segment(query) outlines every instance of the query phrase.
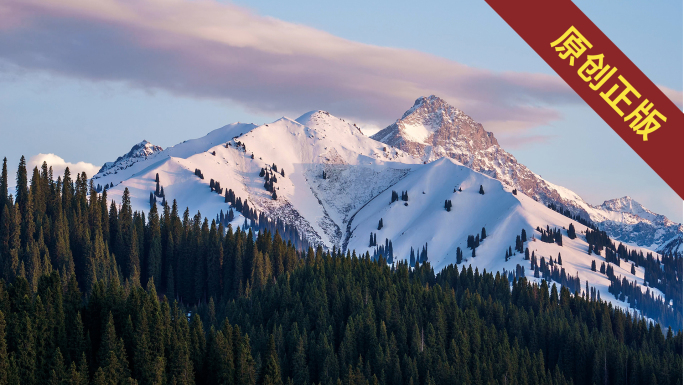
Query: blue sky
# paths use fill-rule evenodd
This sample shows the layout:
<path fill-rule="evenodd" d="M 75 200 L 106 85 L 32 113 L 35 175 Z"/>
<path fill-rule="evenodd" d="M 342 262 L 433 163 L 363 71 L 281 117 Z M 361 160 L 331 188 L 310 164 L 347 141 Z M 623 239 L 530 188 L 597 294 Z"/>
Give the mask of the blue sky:
<path fill-rule="evenodd" d="M 0 129 L 4 139 L 0 145 L 0 156 L 7 156 L 13 169 L 22 153 L 29 158 L 39 153 L 54 153 L 69 162 L 87 161 L 98 166 L 124 153 L 143 138 L 165 147 L 204 134 L 213 129 L 234 121 L 265 123 L 284 115 L 293 117 L 318 107 L 369 126 L 381 127 L 390 124 L 422 93 L 436 93 L 482 122 L 517 159 L 548 180 L 574 190 L 593 204 L 628 194 L 655 211 L 682 222 L 682 200 L 590 109 L 558 87 L 556 74 L 482 1 L 436 2 L 318 2 L 307 0 L 283 2 L 261 0 L 226 3 L 226 12 L 231 11 L 232 34 L 280 28 L 280 22 L 294 23 L 303 29 L 288 39 L 289 48 L 307 58 L 313 54 L 290 40 L 318 41 L 365 58 L 384 51 L 363 46 L 396 48 L 411 67 L 442 68 L 480 79 L 479 83 L 452 91 L 424 74 L 415 74 L 416 93 L 390 91 L 375 98 L 392 101 L 382 104 L 350 104 L 359 92 L 372 95 L 368 90 L 340 89 L 349 95 L 341 100 L 320 91 L 331 74 L 301 76 L 290 71 L 282 87 L 273 86 L 283 77 L 270 78 L 267 73 L 240 72 L 245 68 L 206 57 L 208 52 L 221 52 L 209 44 L 201 53 L 205 61 L 196 60 L 197 52 L 179 45 L 152 57 L 145 54 L 158 48 L 152 43 L 139 46 L 127 44 L 126 36 L 151 27 L 145 22 L 115 19 L 123 28 L 92 27 L 97 8 L 84 17 L 79 12 L 66 19 L 56 19 L 49 10 L 35 16 L 35 26 L 0 29 Z M 574 2 L 657 84 L 682 92 L 682 2 L 578 1 Z M 544 92 L 532 89 L 487 103 L 492 94 L 476 95 L 479 89 L 496 88 L 506 73 L 524 77 L 527 73 L 547 75 Z M 359 59 L 335 59 L 342 82 L 368 69 L 346 72 Z M 505 124 L 525 110 L 515 100 L 533 98 L 531 117 L 517 125 Z M 272 59 L 260 52 L 243 60 L 264 66 L 271 65 Z M 272 37 L 261 35 L 256 48 L 278 49 Z M 61 44 L 76 39 L 87 51 Z M 220 89 L 212 85 L 225 77 L 234 77 Z M 84 37 L 107 50 L 92 49 Z M 224 74 L 213 69 L 223 66 L 232 68 Z M 373 86 L 376 78 L 358 77 Z M 440 63 L 439 57 L 461 65 Z M 60 43 L 45 36 L 62 36 Z M 401 74 L 405 67 L 387 69 Z M 138 12 L 157 12 L 151 6 Z M 168 77 L 158 75 L 168 67 Z M 239 49 L 230 55 L 248 54 Z M 154 25 L 155 31 L 170 28 Z M 183 67 L 170 65 L 181 60 Z M 197 74 L 191 71 L 197 62 Z"/>

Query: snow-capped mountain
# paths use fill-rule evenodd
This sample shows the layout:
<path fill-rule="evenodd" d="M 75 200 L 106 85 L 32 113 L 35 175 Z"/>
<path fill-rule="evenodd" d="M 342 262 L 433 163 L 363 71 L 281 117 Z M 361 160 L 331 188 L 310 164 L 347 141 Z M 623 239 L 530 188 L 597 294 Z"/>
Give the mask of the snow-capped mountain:
<path fill-rule="evenodd" d="M 616 240 L 657 250 L 661 253 L 682 253 L 682 225 L 669 220 L 665 216 L 653 213 L 629 197 L 611 200 L 596 206 L 588 204 L 577 194 L 568 189 L 548 182 L 517 161 L 515 157 L 500 147 L 494 135 L 461 111 L 434 95 L 417 99 L 412 107 L 396 122 L 375 134 L 372 138 L 402 150 L 426 162 L 445 157 L 453 159 L 476 171 L 490 176 L 546 205 L 553 204 L 563 211 L 568 210 L 573 214 L 592 222 Z"/>
<path fill-rule="evenodd" d="M 148 211 L 158 176 L 168 202 L 175 200 L 180 210 L 187 207 L 192 215 L 199 211 L 204 217 L 215 218 L 231 209 L 225 197 L 210 187 L 218 182 L 225 191 L 230 190 L 260 216 L 292 226 L 311 244 L 375 255 L 379 245 L 392 244 L 393 261 L 409 260 L 411 252 L 426 249 L 430 263 L 437 270 L 457 262 L 457 248 L 464 252 L 462 263 L 482 270 L 516 272 L 538 282 L 520 251 L 504 259 L 524 229 L 527 235 L 521 242 L 540 259 L 556 260 L 562 255 L 559 272 L 595 289 L 604 298 L 627 310 L 628 302 L 614 298 L 608 291 L 610 282 L 606 275 L 591 269 L 592 261 L 599 265 L 607 261 L 605 252 L 588 254 L 589 245 L 583 235 L 587 227 L 549 208 L 537 197 L 513 192 L 515 184 L 497 177 L 496 171 L 506 167 L 512 171 L 528 170 L 521 165 L 512 166 L 501 163 L 485 172 L 473 169 L 474 160 L 485 163 L 501 158 L 486 158 L 482 153 L 495 152 L 505 154 L 492 135 L 464 115 L 443 104 L 441 117 L 434 120 L 422 142 L 429 143 L 442 129 L 442 123 L 449 122 L 457 132 L 449 139 L 463 151 L 448 150 L 465 157 L 448 156 L 436 160 L 409 153 L 416 150 L 401 144 L 402 135 L 394 135 L 396 147 L 364 136 L 357 126 L 323 111 L 311 111 L 294 120 L 285 117 L 261 126 L 235 123 L 215 130 L 204 136 L 161 150 L 144 142 L 92 178 L 109 187 L 108 198 L 119 200 L 124 190 L 128 188 L 134 209 Z M 636 221 L 666 224 L 666 220 L 628 199 L 605 202 L 605 208 L 585 207 L 606 215 L 607 220 L 618 222 L 618 214 Z M 639 265 L 632 273 L 628 262 L 614 268 L 615 274 L 637 283 L 642 291 L 664 299 L 666 295 L 656 288 L 644 286 L 645 268 Z M 538 229 L 548 227 L 563 233 L 563 245 L 541 241 Z M 473 256 L 468 248 L 468 235 L 481 234 L 484 227 L 487 234 Z M 570 191 L 547 183 L 543 186 L 567 197 Z M 245 224 L 245 217 L 235 212 L 233 227 Z M 567 237 L 570 223 L 579 235 L 574 240 Z M 409 117 L 423 108 L 418 104 L 403 117 Z M 629 246 L 645 255 L 652 250 Z M 479 138 L 479 144 L 465 136 L 466 132 Z M 133 156 L 143 149 L 154 149 L 145 155 Z"/>
<path fill-rule="evenodd" d="M 122 170 L 123 170 L 142 160 L 144 160 L 153 155 L 164 150 L 159 146 L 154 145 L 146 140 L 144 140 L 133 146 L 130 151 L 126 154 L 117 158 L 115 162 L 108 162 L 103 165 L 98 172 L 97 176 L 101 176 L 115 174 Z"/>

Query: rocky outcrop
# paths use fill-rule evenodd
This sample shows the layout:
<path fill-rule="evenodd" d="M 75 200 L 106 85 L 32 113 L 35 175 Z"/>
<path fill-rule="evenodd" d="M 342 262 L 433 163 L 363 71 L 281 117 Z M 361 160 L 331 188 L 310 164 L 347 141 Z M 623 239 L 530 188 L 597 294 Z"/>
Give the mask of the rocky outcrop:
<path fill-rule="evenodd" d="M 396 122 L 375 134 L 372 138 L 402 150 L 421 159 L 426 163 L 443 157 L 451 158 L 476 171 L 490 176 L 544 204 L 552 204 L 586 220 L 590 220 L 616 240 L 650 248 L 661 252 L 678 251 L 681 255 L 682 225 L 671 221 L 662 215 L 654 213 L 628 197 L 607 201 L 599 206 L 592 206 L 572 191 L 548 182 L 517 161 L 515 157 L 500 147 L 494 135 L 462 111 L 450 105 L 440 98 L 433 96 L 419 98 Z"/>

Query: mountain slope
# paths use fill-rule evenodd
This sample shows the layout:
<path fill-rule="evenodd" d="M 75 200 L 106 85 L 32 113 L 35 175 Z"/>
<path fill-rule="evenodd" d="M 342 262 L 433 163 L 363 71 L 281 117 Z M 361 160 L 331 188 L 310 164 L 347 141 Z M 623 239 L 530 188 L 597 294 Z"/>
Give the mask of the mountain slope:
<path fill-rule="evenodd" d="M 539 281 L 532 273 L 531 262 L 518 253 L 506 261 L 505 256 L 524 228 L 527 234 L 523 244 L 541 260 L 557 259 L 560 252 L 563 262 L 556 271 L 569 278 L 554 278 L 565 284 L 578 278 L 574 290 L 581 291 L 587 284 L 617 306 L 629 309 L 628 298 L 616 299 L 608 292 L 610 282 L 606 275 L 591 270 L 592 260 L 599 265 L 607 260 L 606 252 L 587 254 L 589 245 L 583 235 L 586 227 L 549 208 L 543 203 L 520 193 L 514 195 L 511 185 L 472 169 L 473 163 L 463 164 L 454 159 L 444 158 L 429 162 L 363 135 L 357 126 L 322 111 L 312 111 L 294 120 L 285 117 L 265 125 L 232 124 L 213 131 L 203 138 L 194 139 L 146 156 L 125 157 L 92 178 L 109 187 L 108 196 L 119 201 L 124 189 L 128 188 L 134 209 L 148 211 L 158 175 L 167 201 L 176 200 L 180 211 L 187 207 L 191 216 L 199 211 L 205 217 L 219 219 L 231 209 L 223 195 L 211 190 L 212 181 L 218 182 L 225 191 L 229 189 L 259 215 L 237 213 L 231 225 L 238 226 L 251 218 L 255 231 L 265 224 L 253 221 L 275 220 L 292 227 L 311 245 L 374 254 L 381 252 L 388 256 L 387 251 L 370 245 L 370 234 L 375 234 L 378 245 L 393 243 L 393 262 L 410 259 L 411 249 L 427 248 L 428 261 L 438 270 L 456 261 L 456 248 L 464 252 L 463 264 L 491 271 L 508 271 Z M 638 218 L 635 227 L 647 221 L 666 224 L 666 220 L 627 199 L 605 203 L 605 208 L 585 207 L 595 215 L 605 213 L 607 220 L 628 222 L 625 218 Z M 615 275 L 636 283 L 642 292 L 653 293 L 655 298 L 665 298 L 658 289 L 644 286 L 645 267 L 636 267 L 634 275 L 629 271 L 630 263 L 623 263 L 623 267 L 615 265 Z M 559 228 L 564 237 L 563 246 L 539 241 L 541 234 L 535 228 Z M 467 243 L 468 236 L 481 233 L 483 226 L 489 236 L 476 248 L 476 257 L 472 258 Z M 401 200 L 390 203 L 394 191 L 408 194 L 408 201 Z M 575 227 L 578 237 L 570 241 L 566 228 L 571 224 Z M 494 146 L 498 147 L 492 135 L 481 136 Z M 565 197 L 572 198 L 571 191 L 557 187 Z M 445 200 L 452 201 L 452 211 L 445 211 Z M 481 127 L 475 127 L 472 132 L 483 133 Z M 630 247 L 646 254 L 650 250 Z M 478 193 L 480 185 L 485 190 L 484 195 Z M 382 218 L 384 225 L 379 231 L 378 224 Z"/>
<path fill-rule="evenodd" d="M 581 235 L 574 239 L 567 238 L 567 229 L 571 222 L 579 235 L 585 233 L 587 227 L 552 210 L 522 194 L 515 195 L 499 181 L 473 171 L 452 160 L 444 158 L 413 170 L 391 189 L 398 191 L 407 191 L 409 199 L 405 202 L 401 200 L 391 203 L 391 191 L 386 191 L 374 199 L 359 212 L 352 223 L 353 233 L 348 247 L 361 253 L 369 252 L 372 256 L 375 248 L 369 246 L 369 234 L 374 233 L 379 245 L 384 245 L 385 239 L 392 241 L 395 260 L 408 260 L 411 248 L 418 250 L 427 243 L 429 262 L 437 271 L 450 264 L 456 264 L 456 247 L 464 251 L 464 264 L 490 271 L 504 271 L 515 272 L 517 265 L 525 268 L 528 279 L 534 280 L 529 262 L 520 252 L 505 261 L 506 251 L 515 246 L 516 238 L 524 229 L 527 235 L 525 246 L 539 258 L 555 259 L 562 254 L 562 267 L 568 276 L 580 278 L 581 284 L 596 288 L 604 299 L 613 298 L 608 289 L 610 282 L 606 276 L 591 270 L 592 259 L 599 265 L 605 261 L 605 254 L 587 256 L 588 244 Z M 534 229 L 547 226 L 560 229 L 564 236 L 563 246 L 539 241 L 541 234 Z M 476 249 L 476 257 L 472 258 L 466 242 L 469 235 L 479 234 L 484 226 L 488 237 Z M 635 274 L 631 274 L 628 263 L 615 267 L 617 275 L 643 282 L 644 268 L 637 268 Z M 449 199 L 454 204 L 450 212 L 444 209 L 443 202 Z M 480 185 L 484 187 L 485 195 L 478 194 Z M 627 308 L 623 302 L 615 301 L 615 305 Z M 657 289 L 649 288 L 657 295 L 664 296 Z M 383 228 L 378 231 L 378 222 L 382 218 Z"/>
<path fill-rule="evenodd" d="M 682 226 L 648 210 L 628 197 L 607 201 L 598 206 L 592 206 L 571 190 L 548 182 L 517 161 L 515 157 L 500 147 L 494 135 L 461 111 L 449 105 L 443 100 L 433 95 L 417 99 L 413 106 L 396 122 L 375 134 L 372 138 L 405 151 L 427 162 L 446 157 L 453 159 L 474 170 L 490 176 L 546 205 L 553 204 L 559 209 L 593 222 L 612 237 L 623 242 L 656 250 L 662 253 L 667 252 L 682 253 L 682 243 L 676 240 L 681 238 Z"/>

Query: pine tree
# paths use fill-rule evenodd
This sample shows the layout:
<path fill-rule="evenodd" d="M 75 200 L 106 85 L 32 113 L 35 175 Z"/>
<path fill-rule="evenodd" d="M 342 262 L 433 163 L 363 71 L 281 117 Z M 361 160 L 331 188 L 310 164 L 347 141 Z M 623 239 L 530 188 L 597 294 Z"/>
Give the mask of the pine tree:
<path fill-rule="evenodd" d="M 8 196 L 8 176 L 7 163 L 7 159 L 5 156 L 3 159 L 2 173 L 0 175 L 0 219 L 2 216 L 4 211 L 7 204 Z"/>
<path fill-rule="evenodd" d="M 223 329 L 217 332 L 212 329 L 209 334 L 209 338 L 213 340 L 208 347 L 208 364 L 209 368 L 208 373 L 208 383 L 225 384 L 233 383 L 235 375 L 234 349 L 232 341 L 233 337 L 233 332 L 228 320 L 225 319 Z"/>
<path fill-rule="evenodd" d="M 159 179 L 159 175 L 157 172 L 156 177 L 156 184 L 155 195 L 157 196 L 161 196 L 160 183 Z"/>
<path fill-rule="evenodd" d="M 8 384 L 9 362 L 8 352 L 7 348 L 6 331 L 6 323 L 4 313 L 0 310 L 0 385 L 4 385 Z"/>
<path fill-rule="evenodd" d="M 147 278 L 151 279 L 155 282 L 160 283 L 162 282 L 162 243 L 160 222 L 156 205 L 154 205 L 149 213 L 148 232 L 149 234 L 146 238 L 147 244 L 147 255 L 146 259 L 147 263 Z"/>
<path fill-rule="evenodd" d="M 293 376 L 293 380 L 295 384 L 310 384 L 309 377 L 309 370 L 307 364 L 307 357 L 303 339 L 299 336 L 295 350 L 293 358 L 292 366 Z"/>
<path fill-rule="evenodd" d="M 381 230 L 383 227 L 383 220 L 381 217 L 378 224 L 378 228 L 376 229 Z"/>
<path fill-rule="evenodd" d="M 485 193 L 485 192 L 482 185 L 480 185 L 479 194 L 484 195 Z"/>
<path fill-rule="evenodd" d="M 21 321 L 16 338 L 17 344 L 17 357 L 16 362 L 18 375 L 22 384 L 26 384 L 31 385 L 35 384 L 36 378 L 36 360 L 35 337 L 33 324 L 27 313 L 21 320 Z"/>
<path fill-rule="evenodd" d="M 235 384 L 253 385 L 256 383 L 256 377 L 253 356 L 252 358 L 250 347 L 249 337 L 247 336 L 242 337 L 240 334 L 240 329 L 236 327 L 234 330 L 235 337 L 234 338 L 235 343 L 234 344 L 236 351 L 235 357 L 236 363 Z"/>
<path fill-rule="evenodd" d="M 66 370 L 63 357 L 59 347 L 56 348 L 56 349 L 51 367 L 49 378 L 49 384 L 61 385 L 66 378 Z"/>
<path fill-rule="evenodd" d="M 276 350 L 274 336 L 271 334 L 268 344 L 268 346 L 265 358 L 265 362 L 262 369 L 261 379 L 260 384 L 265 385 L 282 385 L 282 377 L 280 371 L 279 359 Z"/>
<path fill-rule="evenodd" d="M 18 206 L 23 218 L 27 215 L 29 200 L 28 181 L 25 156 L 21 155 L 16 177 L 16 189 L 15 202 Z"/>

